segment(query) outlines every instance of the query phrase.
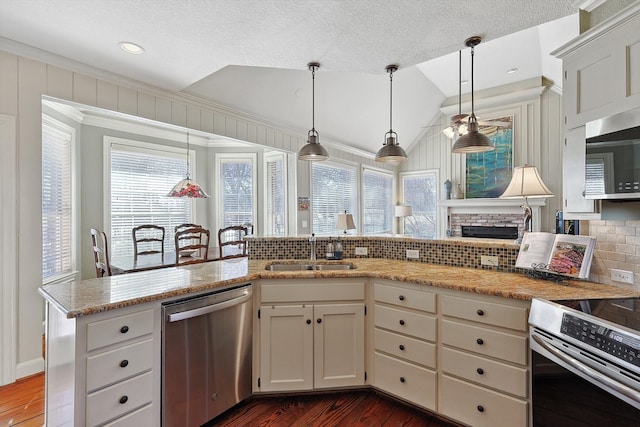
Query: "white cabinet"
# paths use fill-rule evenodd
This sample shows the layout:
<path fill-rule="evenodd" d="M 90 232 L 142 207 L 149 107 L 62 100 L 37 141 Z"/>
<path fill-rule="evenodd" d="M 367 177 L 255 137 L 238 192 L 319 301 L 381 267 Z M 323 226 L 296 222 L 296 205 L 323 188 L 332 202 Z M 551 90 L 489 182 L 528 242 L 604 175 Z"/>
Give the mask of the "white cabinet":
<path fill-rule="evenodd" d="M 466 293 L 448 292 L 441 296 L 440 353 L 439 403 L 438 411 L 442 414 L 467 424 L 477 426 L 528 426 L 530 417 L 528 381 L 530 364 L 527 332 L 528 328 L 528 302 Z"/>
<path fill-rule="evenodd" d="M 260 283 L 259 344 L 253 348 L 259 348 L 259 391 L 305 390 L 360 385 L 364 385 L 364 280 L 322 280 L 305 281 L 296 280 L 278 281 L 264 281 Z"/>
<path fill-rule="evenodd" d="M 436 354 L 437 324 L 436 315 L 436 294 L 413 285 L 387 281 L 373 281 L 374 309 L 374 339 L 375 353 L 374 357 L 375 373 L 374 385 L 381 390 L 428 409 L 436 410 L 437 361 Z"/>
<path fill-rule="evenodd" d="M 47 325 L 46 392 L 46 425 L 80 425 L 84 426 L 121 425 L 132 425 L 133 419 L 137 425 L 160 425 L 160 304 L 146 304 L 72 319 L 68 319 L 49 303 L 47 309 Z"/>
<path fill-rule="evenodd" d="M 581 126 L 574 129 L 565 130 L 565 136 L 563 148 L 563 214 L 565 219 L 597 219 L 596 217 L 588 218 L 585 214 L 596 214 L 596 201 L 585 199 L 585 172 L 586 158 L 585 135 L 585 126 Z"/>

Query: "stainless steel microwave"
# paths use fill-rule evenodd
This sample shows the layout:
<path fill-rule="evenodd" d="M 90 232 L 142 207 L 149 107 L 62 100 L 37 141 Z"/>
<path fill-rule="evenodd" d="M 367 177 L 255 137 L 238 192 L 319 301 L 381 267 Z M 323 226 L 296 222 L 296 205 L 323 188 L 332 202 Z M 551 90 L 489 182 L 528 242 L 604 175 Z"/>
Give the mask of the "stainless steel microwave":
<path fill-rule="evenodd" d="M 586 123 L 586 144 L 585 199 L 610 199 L 614 200 L 635 199 L 640 200 L 640 107 L 608 117 Z"/>

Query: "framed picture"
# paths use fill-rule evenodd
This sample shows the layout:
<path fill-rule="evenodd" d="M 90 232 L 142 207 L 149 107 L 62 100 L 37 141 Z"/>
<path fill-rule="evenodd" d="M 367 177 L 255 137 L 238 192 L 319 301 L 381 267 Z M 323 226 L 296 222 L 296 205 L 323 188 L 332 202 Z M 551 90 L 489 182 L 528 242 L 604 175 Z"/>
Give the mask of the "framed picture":
<path fill-rule="evenodd" d="M 479 119 L 480 131 L 489 137 L 495 146 L 495 150 L 482 153 L 472 153 L 466 155 L 465 179 L 466 189 L 465 198 L 497 198 L 503 193 L 511 180 L 513 165 L 513 116 L 507 116 L 484 120 Z"/>
<path fill-rule="evenodd" d="M 310 205 L 310 201 L 309 197 L 298 197 L 298 210 L 300 211 L 304 211 L 309 210 Z"/>

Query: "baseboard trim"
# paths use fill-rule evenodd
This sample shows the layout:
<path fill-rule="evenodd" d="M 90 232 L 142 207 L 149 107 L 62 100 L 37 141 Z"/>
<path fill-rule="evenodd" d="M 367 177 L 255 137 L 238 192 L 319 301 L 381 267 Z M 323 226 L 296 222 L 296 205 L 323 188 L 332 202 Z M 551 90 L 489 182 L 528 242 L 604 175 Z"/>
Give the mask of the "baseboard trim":
<path fill-rule="evenodd" d="M 36 374 L 40 372 L 44 371 L 44 359 L 41 357 L 40 357 L 24 362 L 18 363 L 16 367 L 16 379 L 22 378 L 28 376 Z"/>

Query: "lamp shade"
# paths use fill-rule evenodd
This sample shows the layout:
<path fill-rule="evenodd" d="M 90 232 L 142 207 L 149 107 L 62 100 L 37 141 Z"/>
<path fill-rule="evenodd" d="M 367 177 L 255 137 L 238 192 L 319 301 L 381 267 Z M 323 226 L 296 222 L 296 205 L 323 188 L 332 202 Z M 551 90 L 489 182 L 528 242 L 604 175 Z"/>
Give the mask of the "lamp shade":
<path fill-rule="evenodd" d="M 345 210 L 345 213 L 341 214 L 338 214 L 338 218 L 337 222 L 336 229 L 340 230 L 344 230 L 346 234 L 347 230 L 356 229 L 352 214 L 348 214 Z"/>
<path fill-rule="evenodd" d="M 462 135 L 457 139 L 452 148 L 452 152 L 457 153 L 474 153 L 490 151 L 494 150 L 495 148 L 489 137 L 488 137 L 479 131 L 476 117 L 472 114 L 469 119 L 468 132 Z"/>
<path fill-rule="evenodd" d="M 397 205 L 399 206 L 395 206 L 395 217 L 404 217 L 411 216 L 413 215 L 412 210 L 412 206 L 402 205 Z"/>
<path fill-rule="evenodd" d="M 314 130 L 310 130 L 307 143 L 299 150 L 298 155 L 298 160 L 313 161 L 322 161 L 327 160 L 329 156 L 327 151 L 318 141 L 318 134 Z"/>
<path fill-rule="evenodd" d="M 535 166 L 529 165 L 525 165 L 514 168 L 511 180 L 507 188 L 500 197 L 504 199 L 531 198 L 543 198 L 554 197 L 554 195 L 543 182 Z"/>
<path fill-rule="evenodd" d="M 178 182 L 171 190 L 167 195 L 169 197 L 177 197 L 200 198 L 208 198 L 209 196 L 202 188 L 198 183 L 188 177 Z"/>

